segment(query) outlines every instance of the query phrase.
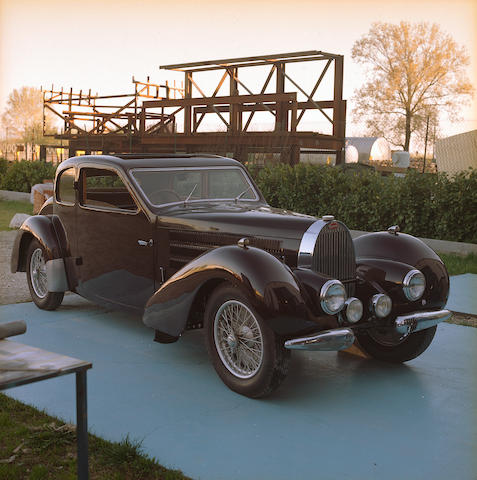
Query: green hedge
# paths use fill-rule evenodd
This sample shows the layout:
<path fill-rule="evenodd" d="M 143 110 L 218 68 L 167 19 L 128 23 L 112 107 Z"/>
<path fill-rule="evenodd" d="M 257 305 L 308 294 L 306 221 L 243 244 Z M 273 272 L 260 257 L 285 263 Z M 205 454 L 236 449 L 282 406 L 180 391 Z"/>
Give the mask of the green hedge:
<path fill-rule="evenodd" d="M 53 179 L 57 168 L 53 164 L 40 161 L 31 162 L 23 160 L 25 161 L 13 162 L 7 165 L 6 165 L 4 161 L 0 161 L 0 189 L 30 193 L 32 185 L 42 183 L 44 179 Z"/>
<path fill-rule="evenodd" d="M 450 177 L 445 174 L 421 174 L 411 169 L 404 178 L 384 177 L 374 172 L 342 169 L 334 167 L 300 164 L 294 167 L 288 165 L 281 164 L 259 170 L 251 169 L 253 175 L 268 202 L 274 206 L 316 216 L 332 214 L 352 229 L 371 231 L 382 230 L 397 223 L 403 232 L 422 237 L 477 243 L 477 170 L 470 170 Z"/>

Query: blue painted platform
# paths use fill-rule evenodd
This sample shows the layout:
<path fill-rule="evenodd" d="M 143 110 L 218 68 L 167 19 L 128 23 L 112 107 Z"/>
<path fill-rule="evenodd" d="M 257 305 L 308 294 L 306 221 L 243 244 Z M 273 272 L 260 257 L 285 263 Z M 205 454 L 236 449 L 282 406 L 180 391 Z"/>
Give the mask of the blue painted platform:
<path fill-rule="evenodd" d="M 221 382 L 208 360 L 201 331 L 189 332 L 177 344 L 163 345 L 152 342 L 152 332 L 143 325 L 139 317 L 105 310 L 72 295 L 66 297 L 64 305 L 54 312 L 39 311 L 32 303 L 0 306 L 0 320 L 25 319 L 28 325 L 28 332 L 14 340 L 93 362 L 93 368 L 88 374 L 89 430 L 107 439 L 120 440 L 127 435 L 142 440 L 146 451 L 167 466 L 180 469 L 191 478 L 209 480 L 277 480 L 306 479 L 335 480 L 392 479 L 474 480 L 477 476 L 477 383 L 475 372 L 477 361 L 477 329 L 446 324 L 439 326 L 434 342 L 424 354 L 404 366 L 390 366 L 345 353 L 323 352 L 294 352 L 289 376 L 277 393 L 266 400 L 252 400 L 233 393 Z M 10 395 L 69 421 L 75 420 L 74 376 L 67 376 L 9 390 Z"/>
<path fill-rule="evenodd" d="M 477 315 L 477 274 L 471 274 L 471 273 L 453 276 L 450 277 L 450 289 L 448 302 L 446 307 L 452 311 Z"/>

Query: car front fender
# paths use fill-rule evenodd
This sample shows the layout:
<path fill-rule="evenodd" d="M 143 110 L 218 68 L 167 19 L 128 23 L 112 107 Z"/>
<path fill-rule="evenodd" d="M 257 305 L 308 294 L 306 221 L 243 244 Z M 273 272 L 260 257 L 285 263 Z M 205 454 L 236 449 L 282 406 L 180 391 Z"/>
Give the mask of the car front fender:
<path fill-rule="evenodd" d="M 309 319 L 309 312 L 301 291 L 299 283 L 291 270 L 279 260 L 264 250 L 252 247 L 224 246 L 207 252 L 186 265 L 163 284 L 147 303 L 143 319 L 146 325 L 165 335 L 177 339 L 185 329 L 191 308 L 198 293 L 208 288 L 212 289 L 222 282 L 227 282 L 235 286 L 245 294 L 252 305 L 262 317 L 266 319 L 274 331 L 282 336 L 307 330 L 314 324 Z"/>
<path fill-rule="evenodd" d="M 353 240 L 355 245 L 358 276 L 367 283 L 361 286 L 360 299 L 377 292 L 372 287 L 373 283 L 381 286 L 404 310 L 437 309 L 443 308 L 447 301 L 449 290 L 449 277 L 445 266 L 437 254 L 421 240 L 413 236 L 401 233 L 396 235 L 385 232 L 365 234 Z M 422 299 L 417 302 L 411 303 L 405 300 L 402 294 L 402 281 L 405 274 L 412 268 L 420 270 L 426 278 L 426 290 Z"/>

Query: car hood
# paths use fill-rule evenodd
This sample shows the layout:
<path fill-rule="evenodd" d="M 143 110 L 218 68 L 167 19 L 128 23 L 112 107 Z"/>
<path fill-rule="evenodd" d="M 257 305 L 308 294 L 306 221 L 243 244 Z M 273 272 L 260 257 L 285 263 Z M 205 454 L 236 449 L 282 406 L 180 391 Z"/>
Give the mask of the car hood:
<path fill-rule="evenodd" d="M 278 239 L 301 239 L 308 227 L 318 219 L 314 217 L 263 205 L 251 205 L 244 202 L 235 203 L 197 204 L 182 205 L 171 208 L 164 212 L 158 213 L 159 223 L 171 227 L 192 229 L 198 231 L 236 234 L 245 236 L 264 237 Z"/>

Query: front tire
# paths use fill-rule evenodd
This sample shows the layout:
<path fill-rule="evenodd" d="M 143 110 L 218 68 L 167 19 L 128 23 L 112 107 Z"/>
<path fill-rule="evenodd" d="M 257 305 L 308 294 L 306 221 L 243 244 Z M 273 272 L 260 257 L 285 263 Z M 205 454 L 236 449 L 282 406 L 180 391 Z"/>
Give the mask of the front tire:
<path fill-rule="evenodd" d="M 35 238 L 30 244 L 27 252 L 26 275 L 31 296 L 33 301 L 40 309 L 49 310 L 55 310 L 62 302 L 64 296 L 64 292 L 49 292 L 47 288 L 46 261 L 45 249 Z"/>
<path fill-rule="evenodd" d="M 216 371 L 224 383 L 232 390 L 240 394 L 253 398 L 259 398 L 267 396 L 279 386 L 285 378 L 288 371 L 290 351 L 284 348 L 284 341 L 274 333 L 268 325 L 253 308 L 247 298 L 237 288 L 227 285 L 217 288 L 210 298 L 206 306 L 204 327 L 206 331 L 206 344 L 209 356 Z"/>
<path fill-rule="evenodd" d="M 359 334 L 357 334 L 358 343 L 361 348 L 372 357 L 382 361 L 393 363 L 402 363 L 414 359 L 423 353 L 430 345 L 434 337 L 437 325 L 411 334 L 403 339 L 398 341 L 395 336 L 383 334 L 377 330 Z"/>

